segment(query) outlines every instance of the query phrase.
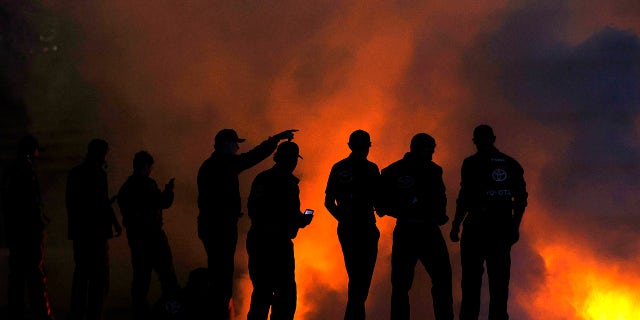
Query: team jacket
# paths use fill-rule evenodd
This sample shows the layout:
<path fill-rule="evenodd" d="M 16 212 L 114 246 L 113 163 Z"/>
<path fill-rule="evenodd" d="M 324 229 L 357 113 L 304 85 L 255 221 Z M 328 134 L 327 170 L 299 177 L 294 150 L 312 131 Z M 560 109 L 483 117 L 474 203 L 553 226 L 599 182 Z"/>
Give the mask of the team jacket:
<path fill-rule="evenodd" d="M 479 152 L 466 158 L 463 162 L 461 170 L 461 180 L 460 189 L 456 203 L 457 205 L 456 211 L 469 214 L 464 222 L 465 225 L 474 224 L 474 221 L 483 220 L 494 220 L 510 221 L 513 209 L 524 209 L 527 205 L 527 194 L 523 168 L 516 160 L 494 148 L 486 152 Z"/>
<path fill-rule="evenodd" d="M 364 223 L 375 223 L 374 209 L 380 174 L 377 165 L 367 160 L 350 156 L 333 165 L 328 179 L 325 194 L 335 196 L 337 206 L 341 215 L 340 222 L 361 224 Z"/>
<path fill-rule="evenodd" d="M 5 174 L 3 178 L 2 191 L 3 214 L 5 219 L 5 227 L 7 234 L 7 240 L 11 243 L 25 237 L 38 237 L 40 233 L 44 230 L 44 224 L 42 214 L 40 193 L 38 181 L 36 174 L 33 169 L 31 162 L 25 158 L 12 163 L 9 167 L 5 168 Z"/>
<path fill-rule="evenodd" d="M 442 176 L 443 172 L 442 168 L 432 161 L 423 161 L 411 153 L 406 153 L 402 159 L 393 163 L 381 171 L 381 198 L 383 211 L 387 214 L 397 218 L 399 223 L 403 221 L 430 222 L 437 224 L 446 223 L 446 206 L 447 200 L 445 187 Z"/>
<path fill-rule="evenodd" d="M 301 218 L 299 194 L 299 179 L 288 172 L 280 170 L 276 167 L 273 167 L 258 174 L 252 183 L 251 190 L 248 202 L 248 214 L 251 220 L 251 231 L 259 233 L 268 234 L 274 237 L 286 237 L 291 239 L 295 238 L 301 225 Z"/>
<path fill-rule="evenodd" d="M 107 239 L 113 237 L 113 233 L 112 228 L 114 220 L 114 212 L 112 208 L 108 193 L 108 186 L 107 175 L 103 168 L 90 162 L 85 161 L 71 170 L 68 176 L 66 190 L 66 203 L 68 218 L 68 236 L 70 240 L 87 239 Z"/>

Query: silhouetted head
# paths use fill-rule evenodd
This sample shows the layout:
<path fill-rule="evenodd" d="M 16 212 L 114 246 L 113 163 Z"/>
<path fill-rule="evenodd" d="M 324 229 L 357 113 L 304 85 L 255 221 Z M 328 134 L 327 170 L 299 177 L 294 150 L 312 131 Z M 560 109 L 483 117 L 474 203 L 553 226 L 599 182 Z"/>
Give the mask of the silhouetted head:
<path fill-rule="evenodd" d="M 36 158 L 39 154 L 40 148 L 39 144 L 37 140 L 34 136 L 30 135 L 24 135 L 18 142 L 17 151 L 19 156 L 22 157 L 26 156 L 30 158 Z"/>
<path fill-rule="evenodd" d="M 87 152 L 87 157 L 86 155 L 87 160 L 99 163 L 100 164 L 104 163 L 109 149 L 108 144 L 104 139 L 95 138 L 89 142 Z"/>
<path fill-rule="evenodd" d="M 415 134 L 411 140 L 410 147 L 410 152 L 417 155 L 422 158 L 431 160 L 436 146 L 436 142 L 434 138 L 428 134 L 424 133 Z"/>
<path fill-rule="evenodd" d="M 299 148 L 297 144 L 289 141 L 286 141 L 279 144 L 277 149 L 274 155 L 274 160 L 278 166 L 284 167 L 287 170 L 292 172 L 297 165 L 298 158 L 302 159 L 299 153 Z"/>
<path fill-rule="evenodd" d="M 247 140 L 239 137 L 235 130 L 231 129 L 221 129 L 216 135 L 214 139 L 214 149 L 220 151 L 224 153 L 230 153 L 235 154 L 240 149 L 238 144 Z"/>
<path fill-rule="evenodd" d="M 146 151 L 138 151 L 134 156 L 133 162 L 133 166 L 134 172 L 140 173 L 148 176 L 154 163 L 154 160 L 150 153 Z"/>
<path fill-rule="evenodd" d="M 479 151 L 484 150 L 493 146 L 495 142 L 496 138 L 494 134 L 493 130 L 490 126 L 485 124 L 481 124 L 476 127 L 473 132 L 473 141 Z"/>
<path fill-rule="evenodd" d="M 369 152 L 369 148 L 371 147 L 371 141 L 369 133 L 363 130 L 358 129 L 350 134 L 348 145 L 354 154 L 365 157 L 366 158 Z"/>

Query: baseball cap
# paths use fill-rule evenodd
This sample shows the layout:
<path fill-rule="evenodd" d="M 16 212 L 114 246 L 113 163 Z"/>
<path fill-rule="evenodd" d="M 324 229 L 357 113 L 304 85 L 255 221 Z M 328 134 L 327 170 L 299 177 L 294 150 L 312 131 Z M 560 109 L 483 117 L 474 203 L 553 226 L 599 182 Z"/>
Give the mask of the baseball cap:
<path fill-rule="evenodd" d="M 239 138 L 238 135 L 235 130 L 231 129 L 222 129 L 216 134 L 215 139 L 215 144 L 220 144 L 226 142 L 243 142 L 247 139 Z"/>
<path fill-rule="evenodd" d="M 303 159 L 303 158 L 299 153 L 299 147 L 296 143 L 288 141 L 286 141 L 279 144 L 277 149 L 276 154 L 279 157 L 285 156 L 286 157 L 290 156 L 295 157 L 299 157 L 297 158 Z"/>

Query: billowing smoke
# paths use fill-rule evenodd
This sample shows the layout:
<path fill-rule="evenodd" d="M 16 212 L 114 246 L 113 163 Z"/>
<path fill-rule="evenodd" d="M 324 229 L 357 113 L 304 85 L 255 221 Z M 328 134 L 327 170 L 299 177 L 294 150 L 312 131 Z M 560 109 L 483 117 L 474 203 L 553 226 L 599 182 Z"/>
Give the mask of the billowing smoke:
<path fill-rule="evenodd" d="M 351 130 L 369 130 L 374 144 L 369 158 L 382 168 L 403 156 L 414 133 L 428 132 L 437 139 L 435 161 L 444 167 L 449 216 L 453 215 L 462 159 L 474 152 L 470 134 L 477 123 L 490 123 L 497 133 L 497 147 L 516 158 L 524 166 L 530 197 L 522 228 L 522 239 L 513 249 L 510 313 L 513 319 L 538 319 L 541 309 L 552 319 L 592 319 L 615 315 L 630 318 L 638 314 L 638 296 L 629 289 L 640 283 L 638 226 L 640 142 L 640 6 L 634 1 L 441 1 L 187 1 L 173 2 L 119 1 L 45 2 L 38 13 L 7 10 L 31 18 L 17 22 L 37 27 L 56 43 L 46 43 L 47 52 L 31 53 L 22 96 L 31 123 L 28 128 L 50 146 L 41 165 L 48 210 L 54 221 L 50 227 L 47 262 L 54 307 L 66 312 L 72 268 L 69 242 L 65 240 L 66 218 L 61 198 L 66 171 L 82 157 L 88 140 L 97 135 L 111 142 L 109 178 L 114 193 L 130 172 L 133 153 L 144 148 L 156 157 L 154 176 L 160 184 L 176 176 L 176 202 L 165 214 L 166 227 L 174 253 L 179 280 L 184 284 L 189 271 L 206 263 L 202 246 L 196 235 L 196 175 L 199 165 L 212 151 L 213 135 L 222 128 L 235 128 L 247 141 L 240 146 L 244 152 L 276 132 L 295 127 L 303 158 L 298 167 L 303 206 L 316 209 L 316 219 L 296 238 L 297 276 L 299 289 L 297 320 L 341 319 L 346 301 L 346 276 L 333 219 L 323 207 L 324 189 L 331 165 L 349 154 L 346 143 Z M 386 216 L 378 221 L 382 233 L 378 262 L 367 306 L 369 319 L 386 319 L 389 313 L 391 233 L 394 221 Z M 129 306 L 130 257 L 124 237 L 112 241 L 112 288 L 109 303 L 111 313 Z M 241 222 L 234 300 L 239 320 L 246 316 L 251 288 L 247 273 L 244 238 L 249 222 L 246 216 Z M 413 319 L 432 319 L 429 277 L 418 269 L 411 296 Z M 448 242 L 454 273 L 454 302 L 458 313 L 460 269 L 458 244 Z M 254 175 L 273 164 L 269 159 L 240 176 L 244 200 Z M 154 284 L 152 298 L 160 289 Z"/>

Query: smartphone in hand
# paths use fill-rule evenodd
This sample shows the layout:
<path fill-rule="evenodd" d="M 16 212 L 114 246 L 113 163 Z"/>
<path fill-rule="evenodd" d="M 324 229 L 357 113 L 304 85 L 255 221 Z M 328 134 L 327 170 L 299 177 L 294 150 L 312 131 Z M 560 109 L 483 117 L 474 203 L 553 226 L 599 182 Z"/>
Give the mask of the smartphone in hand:
<path fill-rule="evenodd" d="M 314 210 L 310 209 L 306 209 L 304 212 L 305 215 L 312 215 L 314 212 Z"/>

